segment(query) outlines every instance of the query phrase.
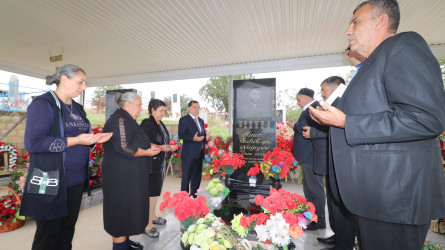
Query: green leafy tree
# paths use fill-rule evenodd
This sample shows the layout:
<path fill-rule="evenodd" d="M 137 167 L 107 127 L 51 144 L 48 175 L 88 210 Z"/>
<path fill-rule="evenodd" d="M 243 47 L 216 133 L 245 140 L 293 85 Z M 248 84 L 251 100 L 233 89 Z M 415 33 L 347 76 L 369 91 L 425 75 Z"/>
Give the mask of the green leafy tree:
<path fill-rule="evenodd" d="M 98 113 L 104 109 L 106 104 L 106 91 L 108 90 L 112 90 L 123 89 L 121 85 L 111 85 L 109 86 L 105 86 L 97 87 L 94 91 L 94 96 L 92 100 L 92 106 L 96 108 L 96 112 Z"/>
<path fill-rule="evenodd" d="M 199 90 L 199 94 L 202 98 L 204 100 L 210 103 L 212 107 L 221 111 L 228 111 L 229 95 L 229 76 L 221 76 L 219 77 L 214 77 L 210 78 L 204 86 Z M 234 75 L 232 80 L 237 80 L 254 79 L 253 74 L 245 74 L 241 75 Z"/>
<path fill-rule="evenodd" d="M 180 96 L 180 102 L 181 112 L 181 116 L 183 116 L 187 114 L 188 112 L 188 103 L 193 100 L 192 98 L 188 96 L 183 94 L 183 95 Z"/>

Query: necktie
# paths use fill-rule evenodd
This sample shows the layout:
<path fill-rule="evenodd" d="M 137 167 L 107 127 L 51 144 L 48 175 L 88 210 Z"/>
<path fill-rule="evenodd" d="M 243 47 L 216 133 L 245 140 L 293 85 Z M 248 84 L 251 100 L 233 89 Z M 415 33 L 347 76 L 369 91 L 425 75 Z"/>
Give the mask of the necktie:
<path fill-rule="evenodd" d="M 194 120 L 197 126 L 199 133 L 201 133 L 201 130 L 198 124 L 197 118 L 194 118 Z"/>

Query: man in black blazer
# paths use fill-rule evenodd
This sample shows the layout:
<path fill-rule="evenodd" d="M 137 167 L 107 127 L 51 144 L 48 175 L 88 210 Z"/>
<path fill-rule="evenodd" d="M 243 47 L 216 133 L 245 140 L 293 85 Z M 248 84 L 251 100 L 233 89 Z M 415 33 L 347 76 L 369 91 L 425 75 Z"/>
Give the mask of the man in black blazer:
<path fill-rule="evenodd" d="M 445 217 L 445 182 L 438 138 L 445 128 L 445 95 L 440 67 L 424 39 L 416 33 L 410 32 L 396 34 L 400 18 L 399 7 L 395 0 L 374 0 L 362 3 L 355 10 L 346 34 L 348 39 L 351 51 L 355 51 L 367 58 L 348 86 L 336 108 L 326 103 L 321 104 L 327 111 L 310 108 L 312 116 L 322 124 L 331 125 L 330 134 L 330 142 L 332 153 L 332 168 L 335 174 L 330 176 L 331 184 L 336 199 L 340 199 L 351 214 L 358 230 L 361 249 L 422 249 L 431 220 Z"/>
<path fill-rule="evenodd" d="M 323 176 L 314 173 L 313 168 L 314 157 L 312 141 L 303 137 L 303 127 L 307 126 L 316 127 L 320 127 L 320 125 L 313 121 L 310 116 L 308 107 L 311 106 L 315 107 L 320 104 L 313 99 L 314 91 L 308 88 L 301 88 L 296 97 L 298 106 L 303 110 L 296 124 L 293 120 L 287 122 L 288 125 L 293 128 L 294 132 L 293 141 L 293 154 L 295 159 L 302 165 L 303 171 L 303 190 L 306 199 L 314 204 L 316 209 L 316 214 L 318 217 L 318 223 L 313 223 L 309 224 L 306 230 L 317 230 L 326 228 L 325 217 L 325 199 L 326 199 L 323 182 Z"/>
<path fill-rule="evenodd" d="M 210 133 L 207 135 L 204 127 L 204 121 L 198 117 L 200 106 L 197 101 L 190 101 L 188 104 L 188 114 L 180 118 L 179 122 L 178 133 L 179 138 L 183 140 L 181 155 L 182 163 L 182 172 L 181 191 L 190 191 L 190 196 L 196 197 L 196 193 L 200 185 L 202 173 L 202 163 L 204 155 L 205 141 L 210 139 Z"/>
<path fill-rule="evenodd" d="M 326 176 L 326 194 L 329 219 L 329 223 L 334 235 L 326 238 L 316 238 L 320 243 L 336 245 L 333 249 L 352 249 L 353 247 L 355 237 L 351 221 L 347 218 L 347 214 L 339 201 L 332 200 L 332 192 L 329 183 L 329 178 Z M 328 154 L 329 144 L 328 140 L 329 126 L 314 127 L 306 126 L 303 129 L 303 137 L 312 140 L 314 151 L 314 173 L 320 175 L 328 176 Z M 324 101 L 328 100 L 328 99 L 341 84 L 345 84 L 344 79 L 338 76 L 331 76 L 323 81 L 321 85 L 321 95 Z M 332 103 L 332 106 L 336 106 L 340 99 L 338 96 Z"/>

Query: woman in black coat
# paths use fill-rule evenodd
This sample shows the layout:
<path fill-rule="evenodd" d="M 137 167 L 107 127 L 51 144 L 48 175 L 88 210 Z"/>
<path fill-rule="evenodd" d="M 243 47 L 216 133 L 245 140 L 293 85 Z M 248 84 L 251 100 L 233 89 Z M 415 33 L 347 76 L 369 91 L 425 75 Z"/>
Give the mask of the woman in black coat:
<path fill-rule="evenodd" d="M 103 132 L 113 132 L 113 135 L 109 141 L 103 144 L 104 150 L 104 158 L 102 166 L 103 202 L 104 228 L 113 238 L 113 250 L 126 249 L 144 249 L 140 244 L 129 240 L 128 236 L 142 234 L 148 222 L 149 196 L 149 175 L 151 172 L 151 156 L 159 154 L 160 148 L 155 146 L 151 146 L 149 138 L 139 126 L 135 120 L 139 115 L 142 110 L 142 104 L 141 99 L 135 92 L 128 92 L 121 95 L 119 93 L 116 99 L 119 108 L 110 117 L 105 124 Z"/>
<path fill-rule="evenodd" d="M 177 151 L 177 145 L 170 145 L 170 136 L 165 126 L 161 121 L 165 114 L 166 105 L 162 100 L 156 99 L 151 99 L 148 108 L 150 116 L 149 118 L 143 120 L 140 126 L 148 136 L 152 144 L 152 145 L 159 146 L 163 152 L 152 158 L 152 167 L 153 171 L 149 178 L 150 188 L 149 187 L 150 199 L 149 222 L 146 228 L 146 235 L 152 238 L 159 237 L 159 231 L 155 228 L 153 224 L 162 225 L 166 223 L 166 219 L 155 215 L 156 202 L 161 193 L 163 181 L 166 169 L 166 160 L 169 156 L 169 152 Z"/>

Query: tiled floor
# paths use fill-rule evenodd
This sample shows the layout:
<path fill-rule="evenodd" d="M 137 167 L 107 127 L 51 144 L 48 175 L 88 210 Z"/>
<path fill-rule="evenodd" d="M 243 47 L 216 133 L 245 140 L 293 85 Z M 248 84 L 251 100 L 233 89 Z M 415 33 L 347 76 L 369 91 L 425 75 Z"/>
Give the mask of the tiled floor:
<path fill-rule="evenodd" d="M 103 250 L 112 248 L 111 237 L 103 230 L 102 205 L 100 202 L 99 204 L 81 211 L 79 217 L 73 242 L 73 249 L 77 250 L 92 249 Z M 164 214 L 168 221 L 166 225 L 157 227 L 161 233 L 159 238 L 155 239 L 151 239 L 144 235 L 132 236 L 133 240 L 141 242 L 146 247 L 143 249 L 156 250 L 180 250 L 180 238 L 179 223 L 172 214 Z M 32 240 L 35 230 L 35 221 L 27 221 L 23 227 L 17 230 L 5 233 L 0 233 L 0 249 L 9 250 L 18 250 L 31 249 Z M 297 249 L 311 250 L 324 248 L 329 246 L 318 243 L 316 237 L 323 237 L 331 235 L 332 231 L 328 229 L 315 231 L 306 231 L 301 238 L 294 240 Z M 176 192 L 180 190 L 180 179 L 172 176 L 166 176 L 163 192 L 167 191 Z M 303 195 L 302 186 L 292 182 L 287 182 L 282 184 L 286 190 Z M 427 239 L 445 246 L 445 237 L 436 233 L 429 232 Z M 208 181 L 203 181 L 200 187 L 206 187 Z M 159 205 L 162 200 L 158 200 Z"/>

